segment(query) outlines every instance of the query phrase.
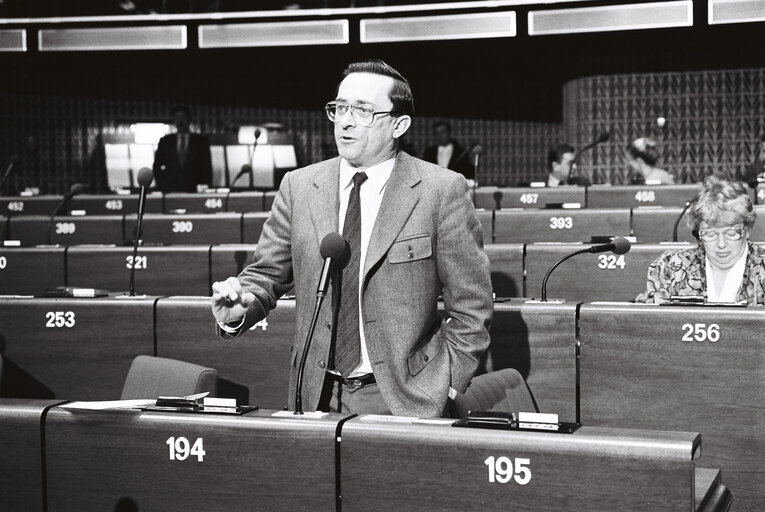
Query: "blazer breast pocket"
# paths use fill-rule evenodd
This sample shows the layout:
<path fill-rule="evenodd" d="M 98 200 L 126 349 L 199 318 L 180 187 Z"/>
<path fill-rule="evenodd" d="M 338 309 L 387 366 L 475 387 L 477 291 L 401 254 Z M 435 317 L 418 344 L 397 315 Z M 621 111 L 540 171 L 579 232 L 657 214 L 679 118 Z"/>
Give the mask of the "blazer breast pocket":
<path fill-rule="evenodd" d="M 395 241 L 392 245 L 388 253 L 388 261 L 392 264 L 410 262 L 428 258 L 432 255 L 431 234 L 425 233 L 423 234 L 411 236 Z"/>

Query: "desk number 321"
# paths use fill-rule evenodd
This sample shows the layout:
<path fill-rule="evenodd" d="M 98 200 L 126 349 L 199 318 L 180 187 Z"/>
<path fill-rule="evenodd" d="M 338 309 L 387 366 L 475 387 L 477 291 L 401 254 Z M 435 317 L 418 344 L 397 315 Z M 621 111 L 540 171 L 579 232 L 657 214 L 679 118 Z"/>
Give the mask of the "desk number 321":
<path fill-rule="evenodd" d="M 532 477 L 531 471 L 528 466 L 530 459 L 526 458 L 517 458 L 514 460 L 504 456 L 499 457 L 489 456 L 483 463 L 488 466 L 488 479 L 489 483 L 509 483 L 513 478 L 518 485 L 525 485 L 529 483 Z"/>
<path fill-rule="evenodd" d="M 192 445 L 186 437 L 169 437 L 166 442 L 169 448 L 169 460 L 174 461 L 184 461 L 190 456 L 196 456 L 198 462 L 202 462 L 206 453 L 203 447 L 203 438 L 197 438 Z"/>

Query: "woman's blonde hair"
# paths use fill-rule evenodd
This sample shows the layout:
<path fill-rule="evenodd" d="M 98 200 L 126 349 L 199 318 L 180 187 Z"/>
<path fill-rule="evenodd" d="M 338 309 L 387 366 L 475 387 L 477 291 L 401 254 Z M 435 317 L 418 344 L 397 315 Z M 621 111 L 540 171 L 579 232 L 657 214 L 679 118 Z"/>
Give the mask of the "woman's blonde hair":
<path fill-rule="evenodd" d="M 723 180 L 713 176 L 708 176 L 704 181 L 699 192 L 690 208 L 688 220 L 688 224 L 693 231 L 698 230 L 701 224 L 705 223 L 710 226 L 721 226 L 742 223 L 750 230 L 756 221 L 756 215 L 747 188 L 742 182 Z"/>

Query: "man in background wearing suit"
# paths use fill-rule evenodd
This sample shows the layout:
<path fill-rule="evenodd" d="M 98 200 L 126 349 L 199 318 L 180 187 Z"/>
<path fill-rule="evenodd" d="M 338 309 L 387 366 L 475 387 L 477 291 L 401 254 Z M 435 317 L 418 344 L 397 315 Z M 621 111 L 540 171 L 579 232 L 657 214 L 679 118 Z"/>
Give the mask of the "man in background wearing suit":
<path fill-rule="evenodd" d="M 462 147 L 457 140 L 451 137 L 451 127 L 449 123 L 444 121 L 439 121 L 433 124 L 433 132 L 437 140 L 437 144 L 429 147 L 424 152 L 423 159 L 441 166 L 455 171 L 463 175 L 467 179 L 475 179 L 475 169 L 471 161 L 471 151 Z"/>
<path fill-rule="evenodd" d="M 469 196 L 466 179 L 458 174 L 409 156 L 398 148 L 399 139 L 409 128 L 414 108 L 411 89 L 406 79 L 384 62 L 375 60 L 351 64 L 345 71 L 334 100 L 324 107 L 333 125 L 339 156 L 286 174 L 254 254 L 254 261 L 237 276 L 213 284 L 212 309 L 222 338 L 237 336 L 265 317 L 294 282 L 297 308 L 297 332 L 291 360 L 290 404 L 294 409 L 295 380 L 312 314 L 322 263 L 319 244 L 328 233 L 341 232 L 350 246 L 350 257 L 334 275 L 328 300 L 323 303 L 308 355 L 302 393 L 306 409 L 432 417 L 440 416 L 454 390 L 464 392 L 489 341 L 492 297 L 488 259 L 482 249 L 482 230 Z M 449 321 L 444 321 L 438 310 L 439 294 Z"/>
<path fill-rule="evenodd" d="M 190 110 L 184 106 L 178 106 L 173 110 L 174 123 L 178 133 L 166 135 L 160 139 L 156 153 L 153 167 L 156 185 L 158 189 L 164 192 L 196 192 L 199 184 L 212 186 L 212 171 L 209 140 L 205 135 L 190 133 Z"/>

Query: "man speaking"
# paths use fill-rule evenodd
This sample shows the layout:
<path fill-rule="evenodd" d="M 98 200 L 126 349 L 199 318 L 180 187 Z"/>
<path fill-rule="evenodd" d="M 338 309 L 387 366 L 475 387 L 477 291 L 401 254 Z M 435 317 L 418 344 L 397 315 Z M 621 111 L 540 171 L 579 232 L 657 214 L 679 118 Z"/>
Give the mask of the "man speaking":
<path fill-rule="evenodd" d="M 408 130 L 414 109 L 411 89 L 407 80 L 385 62 L 374 60 L 350 64 L 344 72 L 334 100 L 325 105 L 329 120 L 333 122 L 339 156 L 286 174 L 257 246 L 252 263 L 237 276 L 213 284 L 212 309 L 222 338 L 237 336 L 265 317 L 294 282 L 297 310 L 297 334 L 291 362 L 290 401 L 292 409 L 297 369 L 311 320 L 316 290 L 323 264 L 319 245 L 328 233 L 340 232 L 350 248 L 350 255 L 333 277 L 329 296 L 333 299 L 323 303 L 306 364 L 302 394 L 307 409 L 360 414 L 389 414 L 428 417 L 442 416 L 450 389 L 464 391 L 477 368 L 479 358 L 488 345 L 493 301 L 488 260 L 482 249 L 482 231 L 468 193 L 467 181 L 461 175 L 412 157 L 398 149 L 399 138 Z M 436 308 L 441 294 L 449 321 L 444 321 Z"/>

